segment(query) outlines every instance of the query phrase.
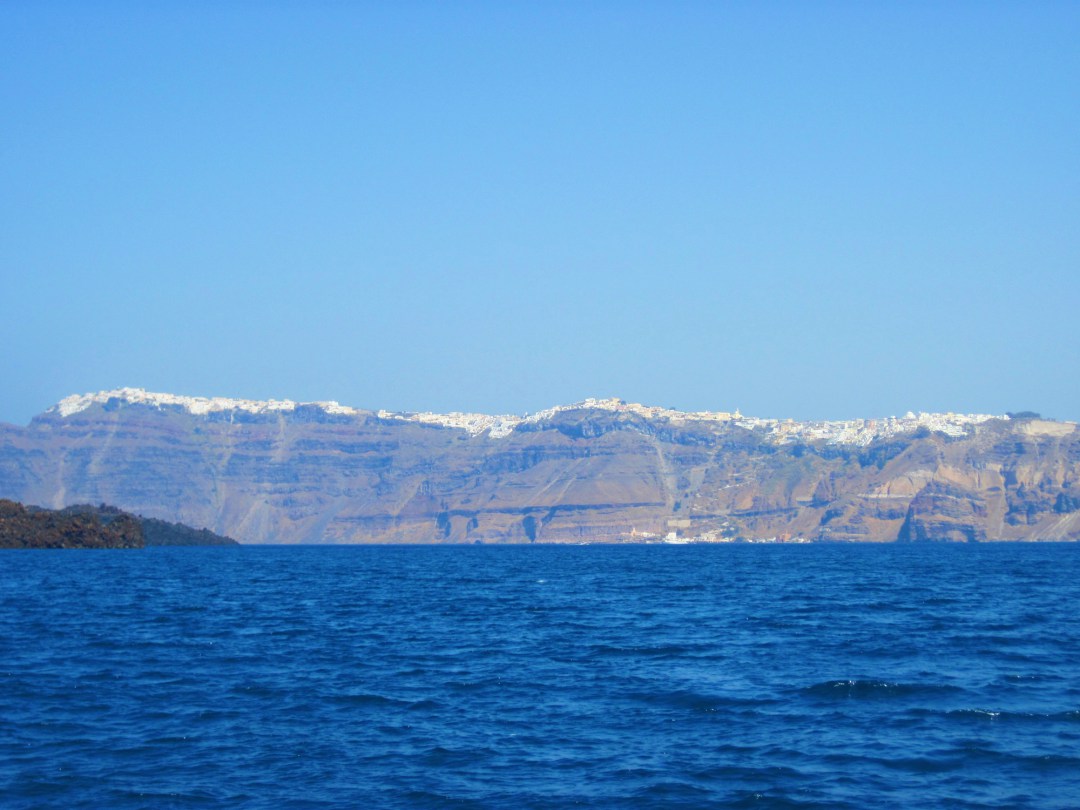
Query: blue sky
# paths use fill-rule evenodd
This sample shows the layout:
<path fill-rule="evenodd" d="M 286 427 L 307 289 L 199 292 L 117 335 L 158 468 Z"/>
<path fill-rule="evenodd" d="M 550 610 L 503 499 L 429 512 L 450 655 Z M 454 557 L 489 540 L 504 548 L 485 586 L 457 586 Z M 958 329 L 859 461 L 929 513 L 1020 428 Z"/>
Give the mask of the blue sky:
<path fill-rule="evenodd" d="M 0 11 L 0 330 L 0 420 L 21 424 L 66 394 L 130 385 L 181 394 L 338 400 L 358 407 L 522 413 L 591 396 L 618 396 L 651 404 L 810 419 L 895 415 L 911 409 L 992 412 L 1026 409 L 1080 420 L 1080 48 L 1080 5 L 1073 3 L 182 3 L 167 4 L 6 2 Z"/>

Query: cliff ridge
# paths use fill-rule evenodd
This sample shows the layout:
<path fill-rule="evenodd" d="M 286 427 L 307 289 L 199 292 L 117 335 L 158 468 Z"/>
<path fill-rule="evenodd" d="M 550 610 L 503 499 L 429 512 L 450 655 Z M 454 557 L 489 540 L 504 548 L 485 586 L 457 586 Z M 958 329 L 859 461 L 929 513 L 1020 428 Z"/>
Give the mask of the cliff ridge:
<path fill-rule="evenodd" d="M 1080 538 L 1080 434 L 1075 423 L 1043 419 L 1037 415 L 915 414 L 877 419 L 813 422 L 756 418 L 732 412 L 684 412 L 608 399 L 589 400 L 524 416 L 410 413 L 353 408 L 329 402 L 308 403 L 200 398 L 121 389 L 65 399 L 23 427 L 0 425 L 0 496 L 46 506 L 107 502 L 151 518 L 202 526 L 245 542 L 625 542 L 666 538 L 887 541 L 1074 540 Z"/>

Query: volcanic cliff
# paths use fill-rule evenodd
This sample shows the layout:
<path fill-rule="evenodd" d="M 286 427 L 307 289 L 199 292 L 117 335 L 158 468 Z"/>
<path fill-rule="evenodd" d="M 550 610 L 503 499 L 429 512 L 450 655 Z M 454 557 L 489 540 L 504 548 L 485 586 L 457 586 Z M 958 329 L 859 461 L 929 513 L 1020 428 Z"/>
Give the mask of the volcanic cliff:
<path fill-rule="evenodd" d="M 737 413 L 685 413 L 610 400 L 590 400 L 524 417 L 387 413 L 321 403 L 190 398 L 123 389 L 64 400 L 23 427 L 0 425 L 0 496 L 56 508 L 74 503 L 107 502 L 142 515 L 207 527 L 245 542 L 621 542 L 676 535 L 714 540 L 763 538 L 854 541 L 1001 540 L 1080 540 L 1080 432 L 1075 424 L 1036 418 L 921 414 L 889 419 L 810 423 L 746 418 Z"/>

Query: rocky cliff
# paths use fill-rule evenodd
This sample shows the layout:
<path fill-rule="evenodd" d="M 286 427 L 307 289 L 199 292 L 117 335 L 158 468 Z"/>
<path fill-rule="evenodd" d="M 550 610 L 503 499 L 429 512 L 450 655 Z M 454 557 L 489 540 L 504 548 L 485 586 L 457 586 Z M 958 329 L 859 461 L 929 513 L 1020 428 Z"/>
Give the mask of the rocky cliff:
<path fill-rule="evenodd" d="M 24 427 L 0 425 L 0 496 L 53 507 L 82 502 L 108 502 L 142 515 L 203 526 L 246 542 L 621 542 L 677 534 L 711 539 L 762 538 L 859 541 L 1000 540 L 1080 540 L 1080 435 L 1075 424 L 1037 419 L 921 414 L 896 419 L 825 423 L 794 423 L 724 414 L 688 414 L 605 399 L 561 407 L 528 417 L 388 413 L 348 408 L 332 403 L 255 402 L 185 398 L 127 389 L 65 400 Z"/>

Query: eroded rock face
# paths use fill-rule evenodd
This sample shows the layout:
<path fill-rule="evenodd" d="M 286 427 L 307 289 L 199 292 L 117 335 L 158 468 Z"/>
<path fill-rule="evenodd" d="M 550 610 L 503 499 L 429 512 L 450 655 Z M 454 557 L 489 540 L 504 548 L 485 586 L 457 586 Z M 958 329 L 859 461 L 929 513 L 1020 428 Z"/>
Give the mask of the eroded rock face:
<path fill-rule="evenodd" d="M 847 444 L 782 424 L 762 427 L 752 420 L 684 418 L 667 410 L 566 407 L 535 418 L 486 422 L 465 414 L 452 420 L 410 419 L 338 406 L 251 403 L 190 409 L 182 402 L 102 398 L 38 416 L 28 427 L 0 426 L 0 496 L 47 506 L 106 502 L 146 516 L 206 527 L 245 542 L 541 542 L 624 541 L 676 531 L 683 536 L 885 541 L 1080 539 L 1080 436 L 1074 424 L 983 419 L 954 435 L 926 429 Z"/>
<path fill-rule="evenodd" d="M 898 540 L 911 542 L 940 541 L 977 542 L 986 540 L 986 519 L 987 511 L 984 500 L 977 493 L 943 481 L 932 481 L 912 499 L 898 536 Z"/>

